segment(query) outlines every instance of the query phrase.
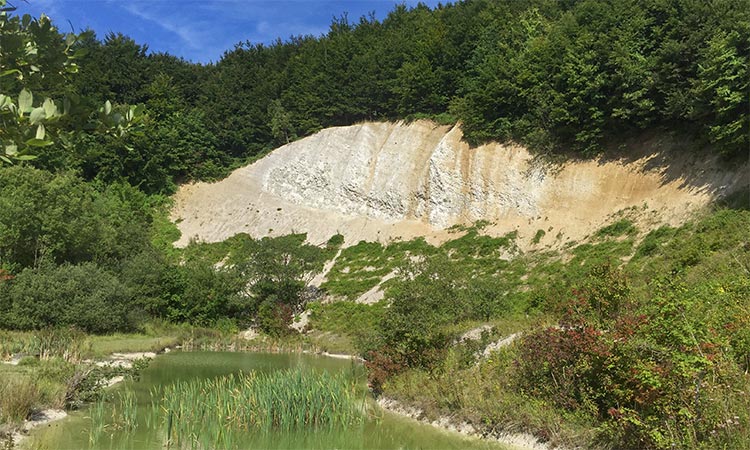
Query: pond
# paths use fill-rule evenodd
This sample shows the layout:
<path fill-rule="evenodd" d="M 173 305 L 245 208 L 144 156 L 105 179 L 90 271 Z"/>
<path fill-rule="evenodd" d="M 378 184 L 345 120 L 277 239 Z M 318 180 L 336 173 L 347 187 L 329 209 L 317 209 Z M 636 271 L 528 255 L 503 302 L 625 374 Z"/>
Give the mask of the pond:
<path fill-rule="evenodd" d="M 337 424 L 323 426 L 280 429 L 276 426 L 235 428 L 235 432 L 226 435 L 229 425 L 218 427 L 217 435 L 197 431 L 202 424 L 183 430 L 186 437 L 177 442 L 174 424 L 167 432 L 167 424 L 193 414 L 196 407 L 186 403 L 188 409 L 167 418 L 165 402 L 174 402 L 176 385 L 196 394 L 198 400 L 205 394 L 190 387 L 195 384 L 232 387 L 248 373 L 253 380 L 280 383 L 274 376 L 286 372 L 308 374 L 313 380 L 326 379 L 347 380 L 349 386 L 357 387 L 353 396 L 363 407 L 367 396 L 362 366 L 351 361 L 311 355 L 207 352 L 172 352 L 156 358 L 142 373 L 139 381 L 123 383 L 109 392 L 110 401 L 93 405 L 33 433 L 23 447 L 34 449 L 81 449 L 138 450 L 174 448 L 305 449 L 509 449 L 499 444 L 444 431 L 382 410 L 368 398 L 361 419 L 353 419 L 345 425 Z M 227 388 L 228 396 L 236 399 L 239 391 Z M 219 380 L 230 380 L 225 384 L 212 384 Z M 132 403 L 127 407 L 123 406 L 124 399 Z M 100 420 L 91 420 L 98 415 Z"/>

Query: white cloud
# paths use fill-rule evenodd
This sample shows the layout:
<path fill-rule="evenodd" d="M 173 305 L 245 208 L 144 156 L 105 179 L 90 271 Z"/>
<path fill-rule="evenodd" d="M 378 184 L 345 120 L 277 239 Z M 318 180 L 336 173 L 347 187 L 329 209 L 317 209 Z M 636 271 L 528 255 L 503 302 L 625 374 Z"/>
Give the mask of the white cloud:
<path fill-rule="evenodd" d="M 158 3 L 152 3 L 148 4 L 139 2 L 132 2 L 122 5 L 129 13 L 143 19 L 154 23 L 163 29 L 179 37 L 183 43 L 187 44 L 191 48 L 196 50 L 204 48 L 204 32 L 196 28 L 200 24 L 179 18 L 177 19 L 183 24 L 179 25 L 173 19 L 165 16 L 164 11 L 160 12 L 156 11 L 148 11 L 148 9 L 154 5 L 158 5 Z"/>

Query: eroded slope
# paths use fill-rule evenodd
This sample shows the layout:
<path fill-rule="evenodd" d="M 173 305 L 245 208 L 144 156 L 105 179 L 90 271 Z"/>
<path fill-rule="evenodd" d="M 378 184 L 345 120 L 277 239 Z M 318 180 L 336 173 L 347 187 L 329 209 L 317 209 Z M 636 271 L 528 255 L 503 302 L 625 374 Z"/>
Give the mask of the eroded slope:
<path fill-rule="evenodd" d="M 183 234 L 177 245 L 185 245 L 193 238 L 208 242 L 220 241 L 241 232 L 259 236 L 307 232 L 310 242 L 321 243 L 337 232 L 346 236 L 346 243 L 424 236 L 433 244 L 449 239 L 446 227 L 483 220 L 493 223 L 484 231 L 498 236 L 517 229 L 520 245 L 529 245 L 539 229 L 546 232 L 539 245 L 549 245 L 582 238 L 610 221 L 614 214 L 628 208 L 639 211 L 636 218 L 649 227 L 660 223 L 679 224 L 693 211 L 722 196 L 748 185 L 748 166 L 725 168 L 718 159 L 684 155 L 677 141 L 649 137 L 628 150 L 629 159 L 571 161 L 555 166 L 532 156 L 524 147 L 494 143 L 471 149 L 462 139 L 461 128 L 440 126 L 426 121 L 411 123 L 368 123 L 328 129 L 278 149 L 255 163 L 237 170 L 217 184 L 198 183 L 180 187 L 172 215 Z"/>

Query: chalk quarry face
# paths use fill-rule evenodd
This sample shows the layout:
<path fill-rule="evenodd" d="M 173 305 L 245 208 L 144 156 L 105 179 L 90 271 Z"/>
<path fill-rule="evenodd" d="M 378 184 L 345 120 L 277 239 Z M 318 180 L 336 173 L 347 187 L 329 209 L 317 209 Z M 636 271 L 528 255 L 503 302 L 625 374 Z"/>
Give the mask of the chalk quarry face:
<path fill-rule="evenodd" d="M 546 233 L 539 245 L 554 245 L 582 238 L 623 215 L 649 228 L 662 224 L 678 225 L 696 209 L 748 184 L 748 164 L 729 170 L 716 159 L 680 156 L 678 141 L 654 138 L 642 140 L 635 150 L 639 158 L 577 161 L 553 164 L 532 156 L 524 147 L 494 143 L 471 149 L 464 141 L 459 127 L 438 126 L 425 120 L 413 123 L 369 123 L 326 129 L 314 135 L 279 148 L 262 159 L 236 171 L 220 182 L 183 185 L 178 192 L 172 215 L 183 235 L 176 245 L 186 245 L 191 238 L 207 242 L 220 241 L 241 232 L 256 237 L 306 232 L 311 243 L 322 243 L 338 232 L 344 235 L 349 246 L 361 240 L 384 241 L 422 236 L 434 244 L 456 236 L 446 230 L 456 224 L 468 225 L 480 220 L 492 223 L 484 231 L 495 236 L 517 230 L 521 248 L 532 245 L 530 241 L 539 229 Z"/>

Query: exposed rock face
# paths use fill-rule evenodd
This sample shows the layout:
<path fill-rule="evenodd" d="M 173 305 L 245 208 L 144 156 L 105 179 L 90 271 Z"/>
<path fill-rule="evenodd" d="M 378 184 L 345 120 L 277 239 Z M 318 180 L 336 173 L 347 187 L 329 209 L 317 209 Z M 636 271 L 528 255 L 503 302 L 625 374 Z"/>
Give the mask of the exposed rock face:
<path fill-rule="evenodd" d="M 370 123 L 328 129 L 280 148 L 255 163 L 235 171 L 227 179 L 213 184 L 199 183 L 180 187 L 173 214 L 183 235 L 177 245 L 186 245 L 191 237 L 212 243 L 242 232 L 257 236 L 307 232 L 310 242 L 319 243 L 340 231 L 349 245 L 361 240 L 382 240 L 423 236 L 432 242 L 440 242 L 452 236 L 444 230 L 452 225 L 485 220 L 493 223 L 486 231 L 498 235 L 517 229 L 521 246 L 527 245 L 539 228 L 547 232 L 540 246 L 582 237 L 611 221 L 614 213 L 630 207 L 640 210 L 637 220 L 675 225 L 712 200 L 748 184 L 748 164 L 728 171 L 717 160 L 679 159 L 678 142 L 647 139 L 637 145 L 639 157 L 626 160 L 598 160 L 567 162 L 561 165 L 546 164 L 534 158 L 523 147 L 493 143 L 472 149 L 463 141 L 460 128 L 439 126 L 427 121 L 412 123 Z"/>

